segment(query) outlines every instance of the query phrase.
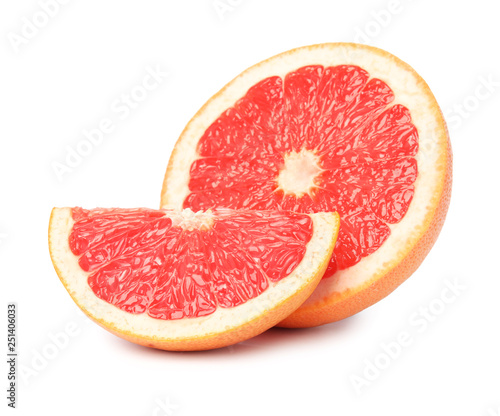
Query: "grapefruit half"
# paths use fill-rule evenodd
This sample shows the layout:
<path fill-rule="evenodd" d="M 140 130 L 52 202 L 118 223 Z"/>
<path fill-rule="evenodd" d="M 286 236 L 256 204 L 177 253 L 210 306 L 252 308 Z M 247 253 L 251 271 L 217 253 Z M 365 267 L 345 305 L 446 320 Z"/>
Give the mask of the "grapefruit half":
<path fill-rule="evenodd" d="M 338 215 L 333 213 L 303 214 L 268 211 L 242 211 L 218 210 L 194 213 L 190 210 L 176 211 L 143 209 L 109 209 L 53 208 L 49 229 L 49 246 L 53 264 L 63 284 L 77 305 L 95 322 L 118 336 L 138 344 L 166 350 L 202 350 L 226 346 L 250 338 L 273 326 L 294 311 L 310 295 L 321 279 L 333 251 L 339 224 Z"/>
<path fill-rule="evenodd" d="M 309 327 L 335 321 L 351 316 L 385 297 L 414 272 L 434 244 L 445 218 L 451 193 L 452 163 L 451 147 L 444 119 L 435 99 L 426 83 L 409 65 L 387 52 L 373 47 L 349 43 L 331 43 L 294 49 L 266 60 L 244 71 L 208 101 L 190 121 L 178 140 L 169 161 L 161 196 L 161 208 L 204 210 L 219 207 L 238 209 L 282 209 L 304 213 L 337 211 L 341 218 L 338 241 L 323 279 L 311 297 L 296 311 L 279 324 L 286 327 Z"/>

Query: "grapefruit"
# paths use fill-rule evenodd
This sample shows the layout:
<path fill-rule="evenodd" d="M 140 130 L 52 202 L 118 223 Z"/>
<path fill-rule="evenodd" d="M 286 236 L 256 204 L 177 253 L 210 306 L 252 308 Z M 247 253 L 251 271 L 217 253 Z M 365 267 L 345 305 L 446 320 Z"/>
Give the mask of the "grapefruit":
<path fill-rule="evenodd" d="M 445 219 L 451 193 L 452 155 L 446 125 L 438 105 L 427 84 L 409 65 L 387 52 L 373 47 L 349 43 L 332 43 L 295 49 L 270 58 L 244 71 L 209 100 L 190 121 L 178 140 L 169 161 L 161 196 L 161 208 L 204 210 L 219 207 L 235 209 L 281 209 L 304 213 L 337 211 L 341 218 L 338 240 L 323 279 L 311 297 L 295 312 L 279 324 L 285 327 L 309 327 L 335 321 L 351 316 L 385 297 L 414 272 L 434 244 Z"/>
<path fill-rule="evenodd" d="M 53 264 L 63 284 L 77 305 L 95 322 L 118 336 L 138 344 L 166 350 L 202 350 L 226 346 L 250 338 L 273 326 L 291 313 L 310 295 L 321 279 L 333 251 L 338 229 L 338 215 L 332 213 L 302 214 L 279 211 L 233 211 L 225 209 L 194 213 L 190 210 L 176 211 L 144 209 L 111 209 L 53 208 L 49 229 L 49 246 Z"/>

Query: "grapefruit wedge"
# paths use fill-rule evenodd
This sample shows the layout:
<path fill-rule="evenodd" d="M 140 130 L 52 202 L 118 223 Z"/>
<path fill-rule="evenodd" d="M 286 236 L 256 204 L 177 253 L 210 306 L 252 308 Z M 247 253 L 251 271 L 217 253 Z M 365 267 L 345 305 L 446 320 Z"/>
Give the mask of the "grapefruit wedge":
<path fill-rule="evenodd" d="M 279 325 L 287 327 L 309 327 L 335 321 L 351 316 L 385 297 L 414 272 L 434 244 L 445 218 L 451 193 L 452 155 L 446 125 L 438 105 L 427 84 L 410 66 L 387 52 L 373 47 L 348 43 L 333 43 L 300 48 L 270 58 L 244 71 L 207 102 L 190 121 L 177 142 L 170 159 L 164 181 L 161 202 L 162 208 L 203 210 L 221 207 L 236 209 L 281 209 L 304 213 L 337 211 L 341 217 L 338 241 L 323 279 L 313 294 L 303 305 Z"/>
<path fill-rule="evenodd" d="M 233 211 L 225 209 L 194 213 L 190 210 L 176 211 L 144 209 L 109 209 L 53 208 L 49 229 L 49 246 L 53 264 L 63 284 L 77 305 L 95 322 L 118 336 L 138 344 L 166 350 L 203 350 L 227 346 L 257 335 L 279 322 L 300 306 L 319 283 L 333 251 L 339 224 L 338 215 L 333 213 L 301 214 L 279 211 Z"/>

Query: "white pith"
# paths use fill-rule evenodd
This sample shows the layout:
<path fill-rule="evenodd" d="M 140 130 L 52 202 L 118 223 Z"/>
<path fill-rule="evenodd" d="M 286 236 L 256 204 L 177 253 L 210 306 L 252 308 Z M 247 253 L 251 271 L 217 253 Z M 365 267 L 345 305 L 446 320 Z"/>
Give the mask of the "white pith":
<path fill-rule="evenodd" d="M 279 174 L 277 179 L 278 189 L 282 189 L 285 194 L 289 194 L 298 197 L 310 192 L 315 186 L 314 182 L 318 175 L 322 170 L 319 166 L 319 157 L 311 151 L 304 149 L 298 152 L 290 152 L 284 156 L 284 165 Z"/>
<path fill-rule="evenodd" d="M 323 266 L 328 253 L 332 248 L 338 222 L 336 214 L 328 213 L 312 214 L 313 228 L 313 236 L 308 244 L 304 258 L 291 274 L 275 284 L 271 282 L 269 288 L 259 296 L 241 305 L 226 309 L 220 307 L 212 314 L 205 317 L 176 320 L 164 320 L 152 318 L 146 313 L 136 315 L 123 311 L 111 304 L 97 297 L 87 283 L 89 273 L 82 270 L 78 263 L 78 257 L 71 252 L 68 240 L 74 222 L 70 208 L 55 208 L 53 213 L 49 230 L 49 238 L 52 260 L 65 287 L 76 302 L 86 313 L 106 326 L 122 332 L 130 332 L 136 336 L 150 338 L 157 340 L 179 341 L 218 334 L 244 325 L 260 317 L 303 289 L 315 279 L 318 272 Z"/>
<path fill-rule="evenodd" d="M 214 222 L 214 217 L 211 211 L 209 210 L 205 212 L 200 211 L 198 212 L 194 212 L 188 208 L 178 212 L 176 211 L 169 214 L 169 216 L 172 220 L 172 224 L 177 227 L 180 227 L 185 230 L 192 230 L 196 229 L 201 230 L 207 230 L 211 228 Z"/>
<path fill-rule="evenodd" d="M 334 66 L 339 65 L 357 65 L 369 72 L 371 78 L 378 78 L 386 82 L 393 91 L 396 98 L 390 105 L 401 104 L 408 108 L 419 134 L 419 150 L 416 156 L 419 172 L 412 201 L 406 214 L 400 222 L 389 226 L 391 230 L 390 236 L 378 250 L 352 267 L 337 272 L 334 278 L 324 278 L 306 304 L 315 302 L 335 292 L 339 293 L 364 287 L 393 267 L 392 260 L 404 258 L 411 248 L 418 240 L 427 225 L 427 219 L 432 216 L 441 192 L 446 156 L 443 151 L 446 147 L 446 133 L 443 120 L 436 102 L 428 90 L 423 80 L 405 64 L 388 53 L 377 53 L 376 49 L 349 44 L 326 44 L 296 49 L 269 59 L 243 72 L 208 102 L 204 108 L 192 119 L 180 137 L 170 161 L 169 172 L 166 177 L 162 197 L 162 208 L 180 208 L 189 192 L 188 184 L 190 166 L 199 156 L 196 152 L 196 145 L 205 131 L 220 115 L 227 108 L 233 106 L 236 101 L 245 95 L 249 88 L 263 79 L 272 76 L 280 76 L 284 78 L 286 74 L 303 66 L 310 65 Z"/>

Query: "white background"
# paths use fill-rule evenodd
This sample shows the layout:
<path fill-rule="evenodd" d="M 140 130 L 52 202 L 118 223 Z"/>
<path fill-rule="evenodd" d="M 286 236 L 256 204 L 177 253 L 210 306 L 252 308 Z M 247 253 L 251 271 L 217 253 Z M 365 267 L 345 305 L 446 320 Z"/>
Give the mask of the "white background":
<path fill-rule="evenodd" d="M 7 410 L 20 415 L 282 415 L 413 415 L 496 416 L 500 414 L 499 270 L 496 263 L 499 249 L 498 178 L 500 100 L 499 1 L 401 0 L 395 9 L 392 1 L 297 1 L 231 0 L 236 5 L 219 15 L 212 0 L 69 1 L 45 21 L 37 0 L 2 1 L 0 8 L 0 144 L 0 252 L 2 288 L 0 309 L 5 315 L 9 300 L 19 303 L 19 381 L 18 410 Z M 440 238 L 418 271 L 388 298 L 348 320 L 308 330 L 275 329 L 234 347 L 199 353 L 169 353 L 138 347 L 112 335 L 81 316 L 52 269 L 47 246 L 47 225 L 52 206 L 158 206 L 163 175 L 173 144 L 188 120 L 209 97 L 245 68 L 277 53 L 306 44 L 356 40 L 382 47 L 411 64 L 427 81 L 448 118 L 454 154 L 454 183 L 451 207 Z M 115 128 L 75 168 L 58 179 L 52 164 L 64 161 L 69 146 L 74 149 L 82 141 L 84 129 L 92 130 L 108 117 Z M 113 102 L 141 83 L 148 69 L 158 65 L 169 74 L 125 119 L 111 109 Z M 459 295 L 425 325 L 413 321 L 429 303 L 439 307 L 442 289 L 455 280 L 460 283 Z M 400 332 L 408 332 L 413 342 L 387 363 L 382 345 L 396 341 Z M 385 369 L 372 371 L 366 385 L 356 389 L 352 376 L 365 377 L 368 366 L 376 362 Z M 19 44 L 24 26 L 34 19 L 45 26 Z M 2 390 L 6 396 L 7 369 L 2 358 Z M 490 90 L 481 85 L 490 81 Z"/>

